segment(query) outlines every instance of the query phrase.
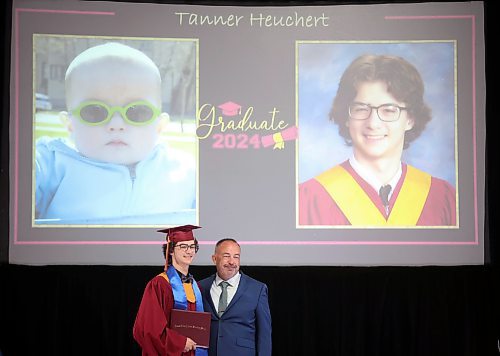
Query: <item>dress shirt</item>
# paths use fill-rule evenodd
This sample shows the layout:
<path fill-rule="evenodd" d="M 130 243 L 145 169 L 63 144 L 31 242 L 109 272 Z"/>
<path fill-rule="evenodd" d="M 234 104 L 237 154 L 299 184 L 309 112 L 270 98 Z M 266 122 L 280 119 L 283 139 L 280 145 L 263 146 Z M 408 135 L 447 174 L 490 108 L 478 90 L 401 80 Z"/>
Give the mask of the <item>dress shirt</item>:
<path fill-rule="evenodd" d="M 388 197 L 389 201 L 395 188 L 401 177 L 402 173 L 402 166 L 400 162 L 399 167 L 395 174 L 390 180 L 389 182 L 381 182 L 368 170 L 364 167 L 356 160 L 354 156 L 349 157 L 349 163 L 356 173 L 362 178 L 378 193 L 381 187 L 388 184 L 392 187 Z"/>
<path fill-rule="evenodd" d="M 229 305 L 236 292 L 242 275 L 238 272 L 236 275 L 226 281 L 229 283 L 227 290 L 228 295 L 227 296 L 227 305 Z M 216 273 L 216 277 L 213 282 L 210 290 L 210 294 L 215 307 L 217 308 L 222 290 L 219 285 L 223 280 Z"/>

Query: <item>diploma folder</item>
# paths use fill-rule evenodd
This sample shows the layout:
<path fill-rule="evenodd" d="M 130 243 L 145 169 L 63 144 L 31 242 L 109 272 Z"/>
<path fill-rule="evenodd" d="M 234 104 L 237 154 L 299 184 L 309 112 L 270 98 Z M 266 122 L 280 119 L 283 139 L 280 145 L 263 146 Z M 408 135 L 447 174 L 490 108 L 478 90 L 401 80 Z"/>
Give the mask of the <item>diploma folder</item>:
<path fill-rule="evenodd" d="M 196 346 L 207 348 L 209 347 L 210 333 L 211 313 L 176 309 L 172 309 L 171 312 L 170 328 L 191 339 L 196 342 Z"/>

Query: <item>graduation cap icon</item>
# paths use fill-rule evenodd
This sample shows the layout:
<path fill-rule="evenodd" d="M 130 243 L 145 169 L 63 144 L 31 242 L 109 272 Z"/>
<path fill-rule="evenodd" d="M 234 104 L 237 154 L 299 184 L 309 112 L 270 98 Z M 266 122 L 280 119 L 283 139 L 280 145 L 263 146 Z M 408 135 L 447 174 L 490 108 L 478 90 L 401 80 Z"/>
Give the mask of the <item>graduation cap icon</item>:
<path fill-rule="evenodd" d="M 239 114 L 241 114 L 241 105 L 238 104 L 231 101 L 229 101 L 217 106 L 222 110 L 222 114 L 225 116 L 235 116 Z"/>
<path fill-rule="evenodd" d="M 173 242 L 178 243 L 176 242 L 195 240 L 195 238 L 193 234 L 193 230 L 200 228 L 199 226 L 189 225 L 180 226 L 162 229 L 156 231 L 159 232 L 165 233 L 167 234 L 166 238 L 168 242 Z"/>

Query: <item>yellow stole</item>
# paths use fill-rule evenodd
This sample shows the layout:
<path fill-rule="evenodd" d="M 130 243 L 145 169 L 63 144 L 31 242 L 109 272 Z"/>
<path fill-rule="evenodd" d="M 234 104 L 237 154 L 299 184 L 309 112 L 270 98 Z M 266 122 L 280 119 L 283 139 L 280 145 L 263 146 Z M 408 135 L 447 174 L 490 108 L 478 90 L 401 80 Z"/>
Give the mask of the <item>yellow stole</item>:
<path fill-rule="evenodd" d="M 196 300 L 193 288 L 191 283 L 183 283 L 183 285 L 186 295 L 188 301 L 195 304 Z M 170 283 L 169 279 L 165 272 L 163 272 L 158 275 L 159 276 L 163 277 L 166 281 Z"/>
<path fill-rule="evenodd" d="M 396 201 L 387 220 L 352 176 L 349 172 L 339 165 L 321 174 L 315 178 L 326 190 L 331 197 L 336 203 L 352 225 L 379 226 L 415 226 L 420 216 L 428 195 L 431 183 L 431 176 L 426 173 L 408 165 L 406 176 Z"/>

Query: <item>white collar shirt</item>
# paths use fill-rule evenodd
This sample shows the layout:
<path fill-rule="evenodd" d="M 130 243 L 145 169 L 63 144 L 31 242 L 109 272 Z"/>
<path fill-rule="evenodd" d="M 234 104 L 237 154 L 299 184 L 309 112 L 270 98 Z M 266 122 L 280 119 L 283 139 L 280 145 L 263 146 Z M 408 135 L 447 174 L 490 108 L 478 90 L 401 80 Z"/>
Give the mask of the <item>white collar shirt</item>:
<path fill-rule="evenodd" d="M 377 179 L 371 172 L 364 167 L 352 156 L 349 159 L 349 163 L 356 173 L 370 185 L 374 188 L 377 193 L 381 190 L 380 189 L 384 184 Z M 402 175 L 402 166 L 400 163 L 398 170 L 388 183 L 391 187 L 391 190 L 389 194 L 388 199 L 390 199 L 394 190 L 394 189 Z"/>
<path fill-rule="evenodd" d="M 210 289 L 210 294 L 214 305 L 217 309 L 222 290 L 219 284 L 224 280 L 216 274 L 214 281 Z M 229 283 L 227 290 L 228 295 L 227 296 L 227 305 L 229 305 L 235 294 L 238 288 L 241 277 L 241 273 L 240 275 L 239 271 L 236 275 L 226 281 Z"/>

